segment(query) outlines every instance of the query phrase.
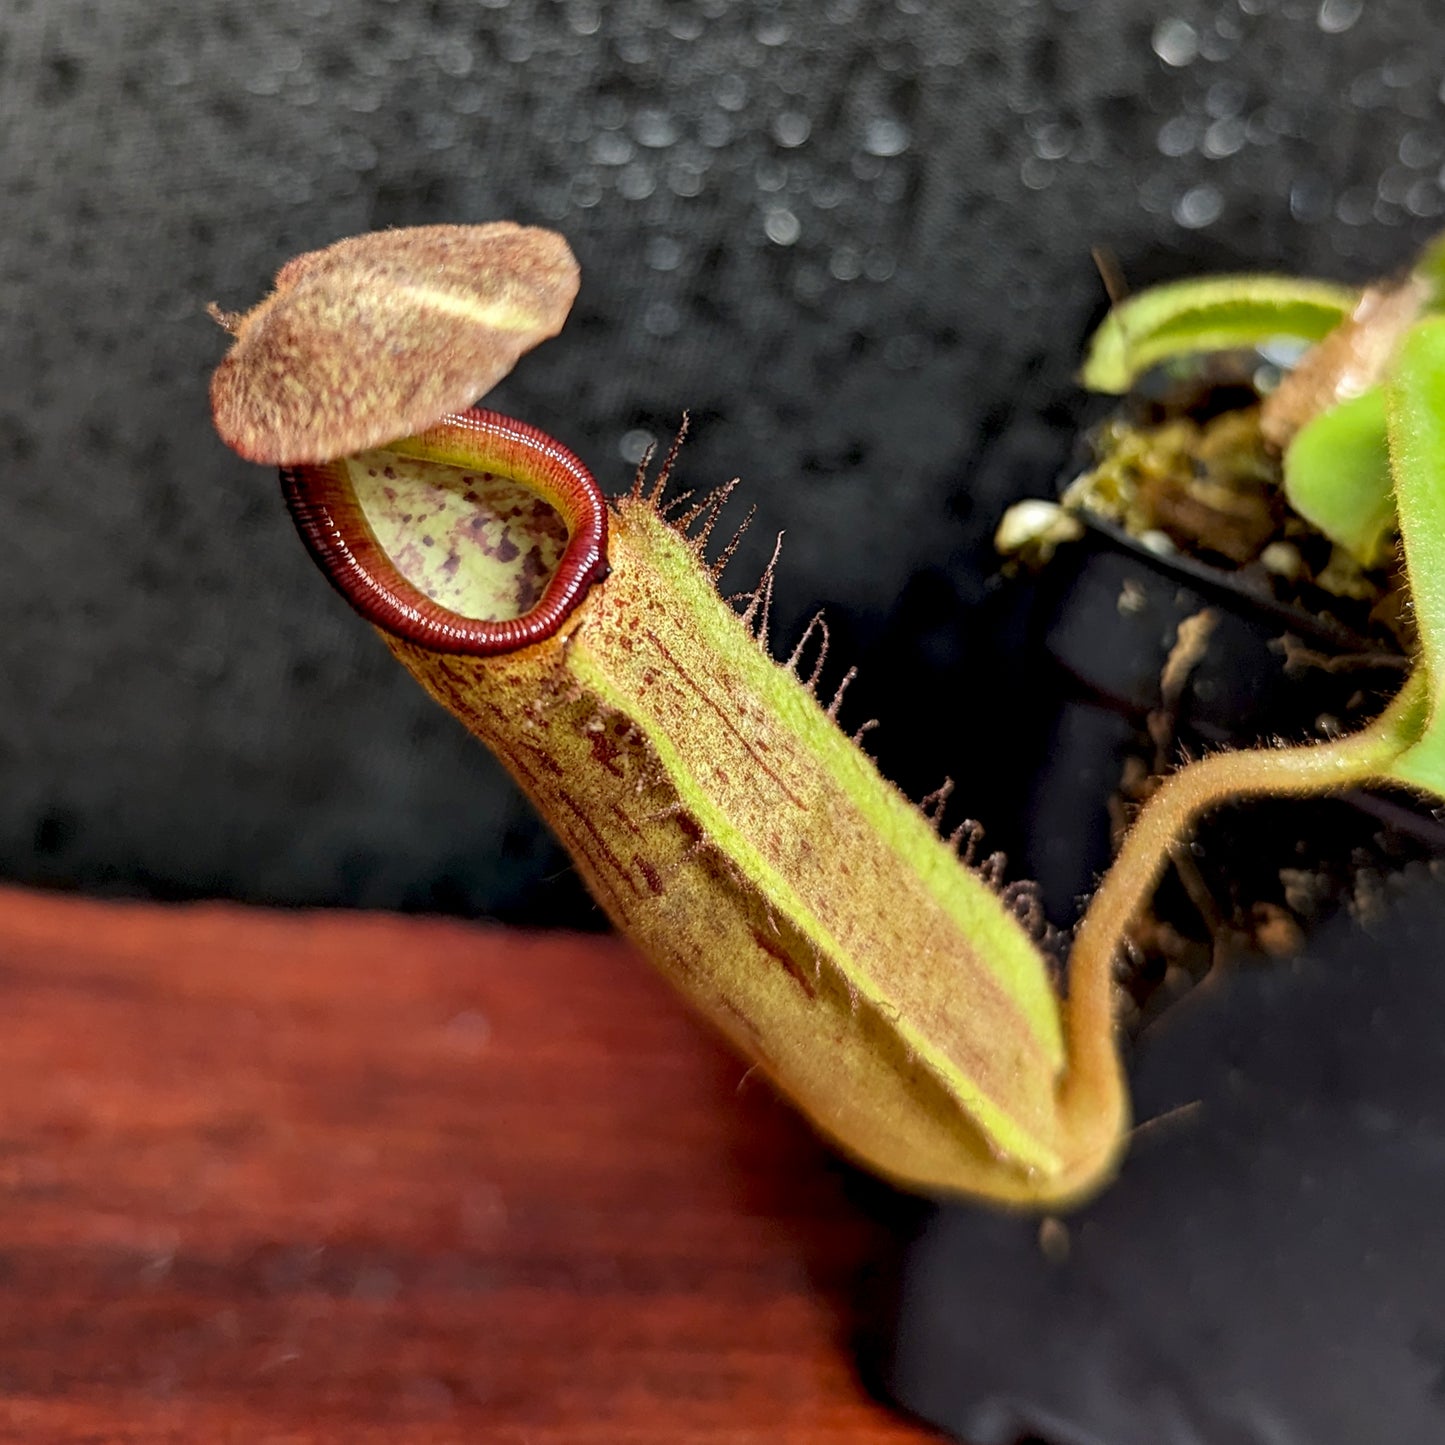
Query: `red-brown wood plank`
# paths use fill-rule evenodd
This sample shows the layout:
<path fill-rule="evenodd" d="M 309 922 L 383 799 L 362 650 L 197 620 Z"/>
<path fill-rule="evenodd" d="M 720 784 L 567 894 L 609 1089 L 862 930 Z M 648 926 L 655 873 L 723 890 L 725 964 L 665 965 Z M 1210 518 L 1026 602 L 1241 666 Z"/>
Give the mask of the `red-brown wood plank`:
<path fill-rule="evenodd" d="M 880 1228 L 846 1198 L 847 1176 L 799 1122 L 700 1029 L 622 942 L 390 917 L 105 903 L 0 889 L 0 1441 L 49 1442 L 502 1442 L 506 1445 L 648 1445 L 769 1441 L 792 1445 L 897 1445 L 932 1438 L 871 1402 L 857 1383 L 849 1347 L 857 1282 L 880 1246 Z"/>

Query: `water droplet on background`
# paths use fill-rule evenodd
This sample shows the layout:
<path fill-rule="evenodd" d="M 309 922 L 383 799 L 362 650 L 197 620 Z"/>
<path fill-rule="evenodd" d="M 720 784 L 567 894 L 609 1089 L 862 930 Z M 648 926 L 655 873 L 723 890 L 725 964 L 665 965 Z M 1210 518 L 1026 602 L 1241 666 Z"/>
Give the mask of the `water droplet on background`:
<path fill-rule="evenodd" d="M 1187 229 L 1199 229 L 1209 226 L 1222 215 L 1224 208 L 1224 196 L 1217 186 L 1206 183 L 1191 188 L 1180 196 L 1173 209 L 1174 220 Z"/>
<path fill-rule="evenodd" d="M 792 288 L 794 296 L 806 303 L 813 303 L 822 298 L 829 289 L 828 277 L 822 269 L 809 263 L 804 263 L 797 268 L 794 275 Z"/>
<path fill-rule="evenodd" d="M 1246 125 L 1236 118 L 1227 118 L 1216 121 L 1207 128 L 1200 146 L 1202 154 L 1211 159 L 1225 158 L 1238 152 L 1244 146 L 1246 139 Z"/>
<path fill-rule="evenodd" d="M 455 147 L 460 138 L 461 124 L 455 115 L 443 112 L 432 115 L 424 115 L 418 122 L 418 136 L 425 148 L 432 151 L 449 151 Z"/>
<path fill-rule="evenodd" d="M 770 241 L 780 246 L 791 246 L 799 240 L 801 233 L 801 225 L 795 213 L 788 209 L 780 207 L 770 209 L 766 214 L 764 222 L 764 231 Z"/>
<path fill-rule="evenodd" d="M 742 110 L 748 98 L 748 86 L 745 78 L 736 74 L 730 74 L 721 78 L 716 86 L 715 97 L 717 104 L 725 110 L 736 112 Z"/>
<path fill-rule="evenodd" d="M 649 238 L 644 247 L 644 261 L 652 269 L 663 272 L 675 271 L 680 266 L 683 253 L 680 244 L 672 237 L 656 235 Z"/>
<path fill-rule="evenodd" d="M 1072 146 L 1072 137 L 1067 128 L 1060 124 L 1053 123 L 1040 126 L 1034 134 L 1033 145 L 1035 154 L 1039 159 L 1047 161 L 1064 159 L 1068 154 Z"/>
<path fill-rule="evenodd" d="M 807 116 L 798 111 L 783 111 L 773 119 L 772 134 L 777 143 L 786 148 L 795 148 L 804 144 L 808 138 L 811 131 L 811 123 Z"/>
<path fill-rule="evenodd" d="M 486 97 L 486 92 L 483 86 L 474 82 L 448 83 L 444 97 L 447 108 L 457 115 L 472 116 L 481 113 Z"/>
<path fill-rule="evenodd" d="M 656 179 L 651 169 L 643 165 L 635 163 L 624 167 L 618 176 L 617 187 L 618 192 L 624 199 L 634 201 L 644 200 L 656 191 Z"/>
<path fill-rule="evenodd" d="M 1205 97 L 1205 111 L 1212 119 L 1219 120 L 1232 118 L 1239 115 L 1243 109 L 1247 98 L 1247 90 L 1242 82 L 1234 80 L 1220 80 L 1210 85 Z"/>
<path fill-rule="evenodd" d="M 1279 139 L 1280 133 L 1273 125 L 1269 107 L 1264 107 L 1251 114 L 1246 122 L 1245 131 L 1247 143 L 1256 146 L 1266 146 L 1275 144 Z"/>
<path fill-rule="evenodd" d="M 758 189 L 767 193 L 775 193 L 783 190 L 787 184 L 788 174 L 786 166 L 776 160 L 766 159 L 758 163 L 754 172 L 755 183 Z"/>
<path fill-rule="evenodd" d="M 1206 61 L 1216 63 L 1224 61 L 1234 54 L 1238 42 L 1228 34 L 1223 32 L 1217 26 L 1201 31 L 1198 36 L 1198 56 Z"/>
<path fill-rule="evenodd" d="M 443 44 L 436 53 L 435 60 L 437 67 L 444 75 L 454 78 L 463 78 L 471 72 L 475 60 L 470 46 L 460 39 L 452 39 Z"/>
<path fill-rule="evenodd" d="M 537 194 L 538 211 L 542 218 L 554 222 L 561 222 L 569 215 L 571 207 L 570 198 L 561 187 L 549 186 L 539 190 Z"/>
<path fill-rule="evenodd" d="M 605 96 L 600 98 L 593 112 L 592 118 L 598 127 L 608 130 L 618 130 L 624 126 L 628 113 L 627 107 L 619 96 Z M 586 135 L 585 118 L 578 116 L 583 126 L 581 133 Z"/>
<path fill-rule="evenodd" d="M 1199 132 L 1198 122 L 1193 117 L 1181 114 L 1172 117 L 1161 126 L 1157 134 L 1156 145 L 1162 155 L 1172 158 L 1176 158 L 1189 154 L 1197 144 Z"/>
<path fill-rule="evenodd" d="M 865 125 L 863 137 L 863 149 L 871 156 L 887 158 L 902 154 L 908 148 L 910 137 L 908 129 L 900 120 L 885 116 L 877 116 L 869 119 Z"/>
<path fill-rule="evenodd" d="M 358 172 L 367 172 L 375 168 L 378 158 L 376 149 L 364 136 L 351 132 L 342 134 L 337 149 L 337 159 L 344 168 Z"/>
<path fill-rule="evenodd" d="M 1291 215 L 1296 221 L 1306 224 L 1316 223 L 1326 220 L 1331 213 L 1332 193 L 1327 183 L 1319 177 L 1307 176 L 1298 178 L 1292 182 L 1289 193 L 1289 206 Z"/>
<path fill-rule="evenodd" d="M 672 117 L 664 111 L 652 108 L 638 110 L 633 119 L 632 129 L 637 142 L 647 148 L 659 149 L 669 147 L 678 140 L 678 128 Z"/>
<path fill-rule="evenodd" d="M 703 190 L 703 172 L 697 165 L 687 162 L 676 162 L 668 169 L 668 187 L 673 194 L 682 198 L 697 197 Z"/>
<path fill-rule="evenodd" d="M 642 320 L 643 328 L 651 335 L 661 338 L 676 334 L 681 326 L 681 316 L 678 310 L 672 303 L 660 299 L 649 303 L 644 310 Z"/>
<path fill-rule="evenodd" d="M 1042 190 L 1054 180 L 1055 166 L 1035 156 L 1029 156 L 1024 159 L 1020 166 L 1019 174 L 1022 184 L 1029 190 Z"/>
<path fill-rule="evenodd" d="M 618 441 L 618 452 L 624 462 L 632 466 L 639 464 L 648 448 L 656 445 L 656 435 L 645 429 L 640 428 L 627 431 Z"/>
<path fill-rule="evenodd" d="M 1396 152 L 1401 163 L 1412 169 L 1421 169 L 1438 164 L 1445 153 L 1445 146 L 1437 133 L 1418 129 L 1407 132 L 1401 139 Z"/>
<path fill-rule="evenodd" d="M 667 22 L 668 33 L 677 41 L 690 42 L 700 38 L 704 30 L 703 21 L 699 15 L 678 10 L 670 15 Z"/>
<path fill-rule="evenodd" d="M 1424 59 L 1419 53 L 1412 52 L 1397 54 L 1386 61 L 1381 68 L 1381 76 L 1386 86 L 1393 90 L 1407 89 L 1417 84 L 1425 75 L 1426 64 Z"/>
<path fill-rule="evenodd" d="M 1428 179 L 1423 179 L 1416 182 L 1405 195 L 1404 202 L 1405 209 L 1412 215 L 1423 218 L 1434 218 L 1445 212 L 1445 197 L 1436 183 Z"/>
<path fill-rule="evenodd" d="M 908 176 L 898 169 L 889 169 L 873 184 L 873 195 L 878 202 L 886 206 L 892 206 L 902 201 L 908 192 Z"/>
<path fill-rule="evenodd" d="M 580 209 L 589 209 L 596 206 L 602 199 L 603 190 L 599 179 L 591 173 L 581 173 L 573 178 L 571 186 L 573 203 Z"/>
<path fill-rule="evenodd" d="M 896 268 L 896 258 L 892 253 L 881 247 L 872 247 L 864 256 L 864 274 L 867 279 L 877 282 L 882 282 L 891 278 Z"/>
<path fill-rule="evenodd" d="M 1338 197 L 1335 204 L 1334 213 L 1337 219 L 1347 226 L 1362 226 L 1368 224 L 1373 217 L 1375 197 L 1372 187 L 1357 185 L 1350 188 Z"/>
<path fill-rule="evenodd" d="M 1349 102 L 1360 109 L 1376 109 L 1388 106 L 1390 102 L 1390 91 L 1380 70 L 1368 70 L 1356 77 L 1351 83 L 1348 94 Z"/>
<path fill-rule="evenodd" d="M 619 133 L 610 131 L 601 131 L 593 139 L 588 148 L 589 158 L 599 164 L 609 166 L 620 166 L 631 160 L 634 153 L 634 147 L 631 141 Z"/>
<path fill-rule="evenodd" d="M 311 200 L 315 192 L 315 188 L 311 178 L 302 172 L 289 168 L 278 171 L 272 178 L 270 188 L 272 195 L 279 201 L 286 205 L 302 205 Z"/>
<path fill-rule="evenodd" d="M 1378 178 L 1376 190 L 1379 198 L 1393 205 L 1403 205 L 1405 197 L 1416 178 L 1410 171 L 1402 166 L 1390 166 Z"/>
<path fill-rule="evenodd" d="M 1317 23 L 1320 30 L 1328 34 L 1338 34 L 1349 30 L 1359 19 L 1363 11 L 1363 0 L 1321 0 L 1317 15 Z"/>
<path fill-rule="evenodd" d="M 1221 11 L 1216 16 L 1214 22 L 1214 31 L 1222 38 L 1228 41 L 1237 41 L 1243 38 L 1244 30 L 1242 22 L 1235 16 L 1226 11 Z"/>
<path fill-rule="evenodd" d="M 567 10 L 567 22 L 570 28 L 575 34 L 585 36 L 595 34 L 600 27 L 600 8 L 590 0 L 574 0 Z"/>
<path fill-rule="evenodd" d="M 614 43 L 617 55 L 627 65 L 640 67 L 645 65 L 653 58 L 653 44 L 647 35 L 639 32 L 624 32 L 618 35 Z"/>
<path fill-rule="evenodd" d="M 1199 53 L 1199 34 L 1190 23 L 1180 18 L 1169 18 L 1159 22 L 1152 33 L 1151 44 L 1156 55 L 1167 65 L 1178 68 L 1191 64 Z"/>
<path fill-rule="evenodd" d="M 1404 219 L 1402 208 L 1377 196 L 1371 208 L 1371 216 L 1376 223 L 1383 226 L 1398 226 Z"/>

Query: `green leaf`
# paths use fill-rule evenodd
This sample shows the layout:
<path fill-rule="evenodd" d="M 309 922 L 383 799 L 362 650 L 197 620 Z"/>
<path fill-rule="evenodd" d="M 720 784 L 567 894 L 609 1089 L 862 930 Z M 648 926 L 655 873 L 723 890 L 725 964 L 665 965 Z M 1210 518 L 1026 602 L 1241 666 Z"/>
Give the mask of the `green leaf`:
<path fill-rule="evenodd" d="M 1445 318 L 1432 318 L 1415 325 L 1401 346 L 1394 375 L 1387 385 L 1388 434 L 1401 536 L 1419 637 L 1419 667 L 1426 679 L 1429 703 L 1419 741 L 1397 758 L 1389 771 L 1394 778 L 1445 798 L 1445 723 L 1440 704 L 1440 688 L 1445 675 Z"/>
<path fill-rule="evenodd" d="M 1284 488 L 1291 506 L 1330 540 L 1345 548 L 1365 567 L 1377 566 L 1386 556 L 1395 518 L 1383 387 L 1372 387 L 1361 395 L 1341 403 L 1315 417 L 1296 436 L 1284 456 Z"/>
<path fill-rule="evenodd" d="M 1191 354 L 1258 346 L 1280 337 L 1295 338 L 1311 342 L 1319 340 L 1352 311 L 1359 293 L 1352 288 L 1283 276 L 1245 275 L 1166 283 L 1134 295 L 1112 309 L 1090 341 L 1080 378 L 1083 385 L 1096 391 L 1123 395 L 1143 372 L 1163 362 Z"/>

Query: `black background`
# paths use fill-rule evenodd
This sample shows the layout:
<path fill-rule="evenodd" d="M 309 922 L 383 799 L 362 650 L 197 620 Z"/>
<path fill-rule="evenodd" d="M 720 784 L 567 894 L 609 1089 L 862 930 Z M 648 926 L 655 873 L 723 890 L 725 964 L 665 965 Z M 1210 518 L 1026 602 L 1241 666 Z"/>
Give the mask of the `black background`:
<path fill-rule="evenodd" d="M 1445 20 L 1412 0 L 1002 0 L 950 5 L 909 0 L 777 4 L 326 0 L 6 0 L 0 8 L 0 317 L 0 609 L 0 875 L 91 890 L 453 910 L 527 921 L 597 922 L 578 882 L 495 764 L 415 689 L 306 562 L 267 473 L 226 453 L 208 428 L 205 381 L 225 345 L 201 305 L 249 306 L 288 256 L 373 227 L 508 217 L 560 228 L 581 258 L 584 289 L 565 333 L 526 359 L 491 400 L 572 445 L 611 492 L 624 487 L 643 434 L 662 437 L 692 408 L 682 484 L 707 487 L 739 474 L 760 518 L 728 577 L 744 589 L 784 528 L 774 646 L 786 650 L 818 603 L 828 603 L 836 643 L 829 674 L 861 664 L 843 720 L 883 719 L 872 741 L 885 771 L 916 797 L 953 773 L 962 805 L 1008 843 L 1034 746 L 1027 661 L 1007 656 L 987 628 L 991 530 L 1008 500 L 1049 488 L 1072 443 L 1081 401 L 1071 382 L 1080 343 L 1104 306 L 1089 248 L 1111 248 L 1133 285 L 1210 269 L 1289 269 L 1360 280 L 1398 265 L 1440 224 Z"/>

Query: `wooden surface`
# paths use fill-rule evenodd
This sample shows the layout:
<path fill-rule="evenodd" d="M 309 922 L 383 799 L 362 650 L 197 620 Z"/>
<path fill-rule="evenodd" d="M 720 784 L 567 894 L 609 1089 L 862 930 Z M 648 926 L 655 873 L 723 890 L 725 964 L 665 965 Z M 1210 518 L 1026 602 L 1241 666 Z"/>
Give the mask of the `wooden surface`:
<path fill-rule="evenodd" d="M 442 921 L 99 903 L 0 890 L 0 1440 L 8 1442 L 503 1442 L 518 1445 L 765 1442 L 897 1445 L 934 1438 L 869 1401 L 856 1379 L 852 1353 L 859 1289 L 886 1246 L 887 1194 L 863 1187 L 732 1059 L 701 1032 L 627 948 L 614 940 L 519 934 Z"/>

